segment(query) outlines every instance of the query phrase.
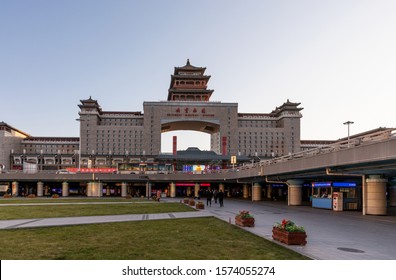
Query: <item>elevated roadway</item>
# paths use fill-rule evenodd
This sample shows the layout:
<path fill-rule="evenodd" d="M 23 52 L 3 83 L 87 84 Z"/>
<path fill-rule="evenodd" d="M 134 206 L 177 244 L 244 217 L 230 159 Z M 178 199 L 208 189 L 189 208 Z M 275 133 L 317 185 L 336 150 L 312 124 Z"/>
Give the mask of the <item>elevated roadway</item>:
<path fill-rule="evenodd" d="M 288 197 L 290 205 L 299 205 L 302 198 L 294 199 L 301 196 L 302 181 L 327 180 L 343 180 L 361 180 L 363 207 L 363 214 L 367 213 L 365 208 L 370 208 L 370 201 L 381 201 L 381 210 L 367 211 L 380 215 L 384 214 L 387 202 L 386 194 L 388 188 L 391 193 L 392 200 L 396 207 L 396 134 L 393 129 L 387 129 L 382 131 L 338 142 L 331 145 L 322 147 L 268 160 L 263 160 L 231 169 L 221 170 L 215 173 L 195 174 L 176 173 L 164 174 L 60 174 L 40 172 L 32 174 L 28 174 L 21 172 L 0 174 L 0 182 L 59 182 L 67 189 L 67 182 L 86 182 L 89 186 L 92 182 L 107 183 L 112 182 L 125 184 L 130 183 L 137 183 L 146 184 L 146 195 L 150 194 L 150 183 L 171 183 L 171 196 L 175 194 L 175 182 L 188 182 L 192 183 L 209 182 L 221 184 L 224 189 L 224 184 L 244 184 L 244 189 L 247 184 L 252 184 L 252 200 L 261 200 L 261 184 L 269 182 L 285 182 L 288 186 Z M 101 191 L 95 192 L 101 197 Z M 126 189 L 122 193 L 126 195 Z"/>
<path fill-rule="evenodd" d="M 333 173 L 341 173 L 346 176 L 365 175 L 381 175 L 388 178 L 396 177 L 396 133 L 390 129 L 371 135 L 367 135 L 347 141 L 341 141 L 331 145 L 322 147 L 268 160 L 264 160 L 250 164 L 238 166 L 233 169 L 225 169 L 214 173 L 192 174 L 181 173 L 159 174 L 106 174 L 96 173 L 58 174 L 43 171 L 32 174 L 20 172 L 10 172 L 0 174 L 0 181 L 9 181 L 13 180 L 22 181 L 42 180 L 47 181 L 68 181 L 73 182 L 95 180 L 118 182 L 128 181 L 145 182 L 149 180 L 153 182 L 190 181 L 199 182 L 205 181 L 214 182 L 237 182 L 241 180 L 260 181 L 265 181 L 265 177 L 278 180 L 284 180 L 300 178 L 307 179 L 329 177 Z"/>

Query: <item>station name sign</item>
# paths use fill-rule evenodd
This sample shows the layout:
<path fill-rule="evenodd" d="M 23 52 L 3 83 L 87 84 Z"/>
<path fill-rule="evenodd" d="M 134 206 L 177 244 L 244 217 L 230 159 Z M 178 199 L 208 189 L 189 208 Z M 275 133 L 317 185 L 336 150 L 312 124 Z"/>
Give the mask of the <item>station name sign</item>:
<path fill-rule="evenodd" d="M 175 113 L 168 113 L 167 116 L 178 117 L 214 117 L 214 114 L 207 114 L 205 108 L 188 107 L 180 108 L 182 107 L 177 107 L 174 112 Z"/>
<path fill-rule="evenodd" d="M 346 188 L 351 187 L 355 187 L 358 185 L 354 182 L 315 182 L 311 184 L 313 185 L 311 186 L 316 187 L 337 187 Z"/>

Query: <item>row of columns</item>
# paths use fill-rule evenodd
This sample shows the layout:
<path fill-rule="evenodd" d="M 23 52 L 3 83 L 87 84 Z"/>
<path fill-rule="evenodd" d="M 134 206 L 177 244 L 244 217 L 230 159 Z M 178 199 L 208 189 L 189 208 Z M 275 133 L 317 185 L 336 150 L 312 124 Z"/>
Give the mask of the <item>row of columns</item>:
<path fill-rule="evenodd" d="M 176 197 L 176 186 L 174 182 L 170 183 L 170 197 L 172 197 L 172 198 Z M 200 184 L 198 183 L 197 182 L 194 186 L 194 196 L 197 197 L 199 196 Z M 219 192 L 220 190 L 224 192 L 225 188 L 225 185 L 221 183 L 219 185 Z M 187 189 L 187 196 L 190 196 L 191 194 L 191 189 L 189 186 Z M 246 187 L 247 189 L 247 186 Z"/>
<path fill-rule="evenodd" d="M 371 175 L 363 181 L 363 214 L 378 215 L 386 215 L 387 207 L 386 189 L 388 180 L 378 175 Z M 302 205 L 302 192 L 303 180 L 287 180 L 288 190 L 288 205 L 293 205 L 295 206 Z M 251 190 L 247 184 L 243 184 L 243 197 L 245 198 L 252 197 L 252 201 L 258 201 L 262 200 L 262 191 L 260 183 L 253 183 Z M 87 186 L 87 196 L 100 197 L 103 193 L 103 184 L 100 182 L 89 182 Z M 389 188 L 390 206 L 396 206 L 396 179 L 390 181 L 391 185 Z M 68 182 L 62 182 L 62 196 L 66 197 L 69 196 L 69 186 Z M 43 196 L 44 188 L 44 183 L 40 181 L 37 184 L 37 196 Z M 19 186 L 18 182 L 12 182 L 12 196 L 18 196 Z M 124 197 L 127 195 L 127 183 L 122 181 L 121 188 L 121 196 Z M 170 185 L 170 197 L 176 197 L 176 186 L 173 181 Z M 146 182 L 146 195 L 150 197 L 151 191 L 151 182 Z M 194 187 L 194 195 L 197 196 L 201 186 L 197 183 Z M 267 198 L 271 198 L 271 186 L 268 186 L 267 193 Z M 224 183 L 220 183 L 218 188 L 224 192 L 225 187 Z M 187 195 L 191 194 L 191 189 L 188 188 L 189 193 Z"/>
<path fill-rule="evenodd" d="M 302 205 L 302 191 L 303 181 L 301 180 L 289 180 L 287 181 L 288 187 L 288 205 Z M 262 200 L 262 189 L 260 184 L 256 182 L 256 183 L 253 184 L 252 189 L 252 201 L 258 201 Z M 266 194 L 266 198 L 271 199 L 272 188 L 270 184 L 269 186 L 268 184 Z M 245 188 L 248 188 L 247 185 L 244 185 L 244 193 L 243 197 L 245 198 L 249 197 L 246 195 L 245 197 Z"/>
<path fill-rule="evenodd" d="M 363 181 L 363 214 L 376 215 L 387 215 L 387 201 L 386 192 L 388 180 L 378 175 L 371 175 Z M 288 205 L 293 206 L 297 206 L 302 205 L 302 189 L 304 181 L 302 180 L 287 180 L 288 190 Z M 396 206 L 396 179 L 391 181 L 391 185 L 389 189 L 390 206 Z M 254 183 L 252 187 L 252 201 L 260 201 L 262 193 L 260 183 Z M 271 186 L 268 186 L 267 193 L 267 198 L 271 198 Z"/>
<path fill-rule="evenodd" d="M 102 182 L 89 182 L 87 185 L 87 191 L 86 193 L 88 197 L 98 197 L 102 196 L 103 192 L 103 186 Z M 65 197 L 69 196 L 69 182 L 62 182 L 62 196 Z M 37 196 L 41 198 L 44 194 L 44 183 L 40 181 L 37 184 Z M 12 184 L 12 196 L 18 196 L 19 188 L 19 183 L 15 181 Z M 127 196 L 127 183 L 122 181 L 121 186 L 121 197 Z M 170 197 L 176 197 L 176 185 L 172 182 L 170 185 Z M 146 196 L 149 197 L 151 193 L 152 183 L 147 181 L 146 186 Z M 197 182 L 194 187 L 194 193 L 197 197 L 201 186 Z M 219 184 L 219 190 L 222 190 L 224 192 L 225 184 Z M 244 187 L 244 198 L 245 196 L 245 185 Z M 109 188 L 107 191 L 110 192 Z M 107 193 L 108 195 L 111 193 Z M 246 188 L 247 190 L 247 185 Z M 191 189 L 190 190 L 191 193 Z"/>
<path fill-rule="evenodd" d="M 89 182 L 87 185 L 87 196 L 89 197 L 93 196 L 94 197 L 98 197 L 102 196 L 103 192 L 103 184 L 100 182 Z M 38 182 L 37 183 L 37 196 L 41 198 L 44 194 L 44 183 L 40 181 Z M 62 196 L 65 197 L 69 196 L 69 183 L 67 182 L 62 182 Z M 13 196 L 18 196 L 19 190 L 19 183 L 15 181 L 12 184 L 11 188 L 11 192 Z M 121 186 L 121 196 L 123 197 L 127 196 L 127 183 L 122 181 Z M 107 195 L 110 195 L 110 189 L 107 190 Z"/>

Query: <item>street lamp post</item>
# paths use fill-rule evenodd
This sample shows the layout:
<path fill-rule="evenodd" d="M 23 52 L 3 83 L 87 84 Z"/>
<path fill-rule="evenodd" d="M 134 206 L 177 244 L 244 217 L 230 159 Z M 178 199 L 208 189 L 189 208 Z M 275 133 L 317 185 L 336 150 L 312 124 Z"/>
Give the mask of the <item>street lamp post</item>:
<path fill-rule="evenodd" d="M 352 121 L 346 121 L 348 122 L 344 122 L 343 124 L 348 126 L 348 148 L 350 145 L 350 125 L 355 123 Z"/>

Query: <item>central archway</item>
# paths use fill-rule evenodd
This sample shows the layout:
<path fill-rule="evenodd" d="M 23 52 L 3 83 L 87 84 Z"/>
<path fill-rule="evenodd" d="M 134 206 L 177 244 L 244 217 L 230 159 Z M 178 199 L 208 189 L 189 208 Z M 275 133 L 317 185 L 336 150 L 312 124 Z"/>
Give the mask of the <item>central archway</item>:
<path fill-rule="evenodd" d="M 161 153 L 173 153 L 173 137 L 176 136 L 177 142 L 177 150 L 186 150 L 187 148 L 194 147 L 198 148 L 202 151 L 209 150 L 211 149 L 210 141 L 211 143 L 210 135 L 205 133 L 195 131 L 185 130 L 178 131 L 173 131 L 162 133 L 161 138 Z"/>
<path fill-rule="evenodd" d="M 163 121 L 161 124 L 161 152 L 172 152 L 173 136 L 177 136 L 178 143 L 177 148 L 178 150 L 190 147 L 197 147 L 204 150 L 211 150 L 216 152 L 220 152 L 219 139 L 220 139 L 219 135 L 220 127 L 219 123 L 205 121 L 187 120 L 183 120 L 179 121 Z"/>

